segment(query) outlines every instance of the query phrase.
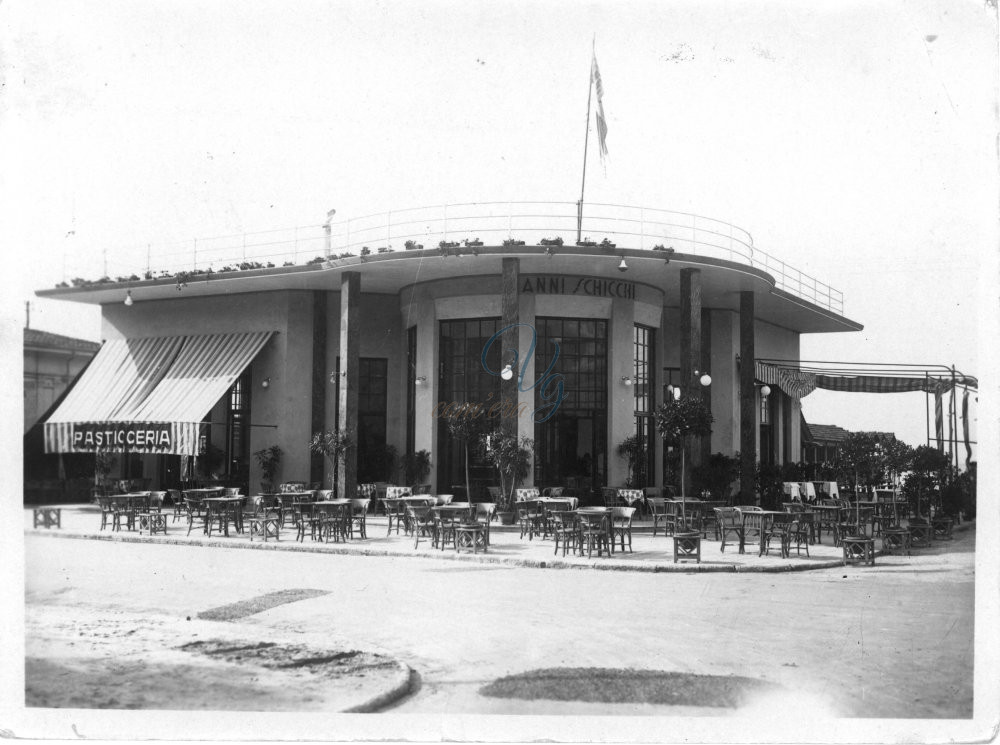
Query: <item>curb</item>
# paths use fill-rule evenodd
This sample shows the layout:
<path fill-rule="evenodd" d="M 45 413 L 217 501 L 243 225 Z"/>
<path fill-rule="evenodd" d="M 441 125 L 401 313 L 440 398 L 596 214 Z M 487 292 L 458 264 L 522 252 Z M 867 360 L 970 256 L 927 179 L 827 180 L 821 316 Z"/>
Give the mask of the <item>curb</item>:
<path fill-rule="evenodd" d="M 694 564 L 652 563 L 644 565 L 611 564 L 598 562 L 579 563 L 556 560 L 520 559 L 490 556 L 486 554 L 431 553 L 407 554 L 382 549 L 324 544 L 317 546 L 307 544 L 268 542 L 225 543 L 211 540 L 195 540 L 153 536 L 55 532 L 25 530 L 29 534 L 57 538 L 132 543 L 140 543 L 248 550 L 294 551 L 308 553 L 460 561 L 503 566 L 543 569 L 588 570 L 652 573 L 781 573 L 827 569 L 845 566 L 841 558 L 810 563 L 763 566 L 744 566 L 737 564 L 710 565 Z"/>
<path fill-rule="evenodd" d="M 413 693 L 416 676 L 412 668 L 398 660 L 394 660 L 397 666 L 397 682 L 388 690 L 376 696 L 365 702 L 343 709 L 341 713 L 375 713 L 402 700 Z"/>

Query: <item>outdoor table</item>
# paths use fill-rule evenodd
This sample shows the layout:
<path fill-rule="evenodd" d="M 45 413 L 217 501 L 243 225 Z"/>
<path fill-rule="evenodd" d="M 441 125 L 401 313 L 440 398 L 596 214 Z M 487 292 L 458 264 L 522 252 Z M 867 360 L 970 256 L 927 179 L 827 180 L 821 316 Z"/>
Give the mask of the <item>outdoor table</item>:
<path fill-rule="evenodd" d="M 619 488 L 616 493 L 616 498 L 625 502 L 628 506 L 632 506 L 634 503 L 644 501 L 645 497 L 644 491 L 641 489 L 637 489 Z"/>
<path fill-rule="evenodd" d="M 132 530 L 136 528 L 136 516 L 140 509 L 144 509 L 148 504 L 149 494 L 145 493 L 137 494 L 133 493 L 129 494 L 113 495 L 108 497 L 116 512 L 120 515 L 125 514 L 127 522 L 127 529 Z M 120 518 L 115 520 L 116 529 L 120 529 Z"/>
<path fill-rule="evenodd" d="M 231 497 L 205 497 L 202 501 L 206 508 L 205 525 L 205 533 L 211 535 L 211 522 L 213 517 L 221 517 L 222 526 L 225 536 L 229 537 L 229 513 L 231 509 L 235 528 L 238 532 L 243 533 L 242 512 L 242 505 L 245 498 L 241 496 Z"/>

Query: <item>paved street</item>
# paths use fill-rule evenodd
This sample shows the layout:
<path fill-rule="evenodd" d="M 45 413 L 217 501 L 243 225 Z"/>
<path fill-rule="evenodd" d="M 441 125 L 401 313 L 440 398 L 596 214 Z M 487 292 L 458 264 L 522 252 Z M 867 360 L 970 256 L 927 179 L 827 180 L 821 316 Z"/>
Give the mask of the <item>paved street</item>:
<path fill-rule="evenodd" d="M 626 668 L 763 679 L 782 686 L 782 700 L 807 704 L 817 716 L 900 718 L 970 717 L 972 712 L 974 530 L 911 557 L 881 557 L 875 568 L 852 567 L 779 574 L 688 574 L 559 570 L 394 557 L 334 555 L 69 539 L 26 532 L 26 656 L 51 665 L 89 656 L 97 667 L 148 658 L 150 649 L 173 649 L 206 637 L 247 642 L 300 640 L 315 646 L 356 649 L 400 660 L 415 672 L 415 692 L 385 710 L 400 714 L 586 714 L 725 715 L 726 709 L 489 698 L 478 690 L 497 678 L 540 668 Z M 230 621 L 197 619 L 198 613 L 287 590 L 321 591 Z M 281 699 L 272 681 L 241 681 L 221 691 L 229 702 L 246 693 L 256 704 L 224 708 L 267 708 Z M 184 687 L 160 685 L 142 693 L 149 698 L 178 696 Z M 136 686 L 124 689 L 106 706 L 127 708 Z M 184 697 L 152 704 L 156 708 L 187 708 Z M 338 710 L 335 692 L 318 703 Z M 110 647 L 91 642 L 101 628 Z M 253 696 L 254 685 L 269 687 L 264 696 Z M 155 679 L 155 666 L 143 673 Z"/>

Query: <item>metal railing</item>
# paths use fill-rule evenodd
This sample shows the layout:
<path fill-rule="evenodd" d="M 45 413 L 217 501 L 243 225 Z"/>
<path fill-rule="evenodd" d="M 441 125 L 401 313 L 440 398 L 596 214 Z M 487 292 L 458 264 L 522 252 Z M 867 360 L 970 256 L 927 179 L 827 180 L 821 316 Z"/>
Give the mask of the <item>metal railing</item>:
<path fill-rule="evenodd" d="M 104 253 L 105 276 L 157 277 L 180 272 L 196 273 L 263 266 L 295 265 L 348 255 L 406 250 L 407 244 L 436 249 L 441 242 L 481 241 L 485 246 L 500 245 L 507 239 L 523 240 L 528 245 L 538 245 L 542 239 L 563 238 L 564 251 L 577 243 L 577 204 L 573 202 L 519 202 L 480 202 L 408 208 L 332 222 L 329 226 L 317 225 L 207 238 L 146 248 L 144 265 L 140 265 L 140 251 L 116 252 L 121 260 L 110 263 L 108 253 Z M 599 243 L 605 239 L 624 249 L 652 250 L 656 247 L 673 248 L 676 253 L 721 259 L 760 269 L 774 277 L 778 288 L 830 311 L 843 314 L 843 293 L 755 247 L 750 233 L 729 223 L 701 215 L 655 208 L 595 203 L 584 204 L 581 238 Z"/>

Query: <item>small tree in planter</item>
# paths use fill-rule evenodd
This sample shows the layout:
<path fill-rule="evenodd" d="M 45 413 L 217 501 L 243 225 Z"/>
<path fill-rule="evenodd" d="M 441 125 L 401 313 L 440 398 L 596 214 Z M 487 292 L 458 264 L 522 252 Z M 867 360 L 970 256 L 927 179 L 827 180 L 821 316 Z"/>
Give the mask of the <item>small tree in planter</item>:
<path fill-rule="evenodd" d="M 710 410 L 700 398 L 692 396 L 679 399 L 669 399 L 658 407 L 653 415 L 657 430 L 664 440 L 665 444 L 681 448 L 681 478 L 680 489 L 683 501 L 686 495 L 686 474 L 685 469 L 687 442 L 690 436 L 706 436 L 711 434 L 711 426 L 714 420 Z"/>
<path fill-rule="evenodd" d="M 279 446 L 273 444 L 273 446 L 259 450 L 253 453 L 261 470 L 261 491 L 266 494 L 273 492 L 274 482 L 274 478 L 280 465 L 283 452 Z"/>
<path fill-rule="evenodd" d="M 476 450 L 483 433 L 483 422 L 478 418 L 466 414 L 462 409 L 443 419 L 450 437 L 462 443 L 464 455 L 464 466 L 466 490 L 466 499 L 471 502 L 472 498 L 469 470 L 470 453 Z"/>
<path fill-rule="evenodd" d="M 423 483 L 429 474 L 431 467 L 430 454 L 425 450 L 421 450 L 414 453 L 408 453 L 404 456 L 403 461 L 404 479 L 406 484 L 410 485 Z"/>
<path fill-rule="evenodd" d="M 94 470 L 95 486 L 102 493 L 106 493 L 107 487 L 107 478 L 117 463 L 117 457 L 112 453 L 105 451 L 97 450 L 95 454 Z"/>
<path fill-rule="evenodd" d="M 331 487 L 336 488 L 339 472 L 339 468 L 347 451 L 355 445 L 347 430 L 329 430 L 324 432 L 315 432 L 308 445 L 311 451 L 322 455 L 328 460 L 332 467 L 332 476 Z"/>
<path fill-rule="evenodd" d="M 486 460 L 497 469 L 500 477 L 500 500 L 497 505 L 497 514 L 513 513 L 514 491 L 528 474 L 530 468 L 533 449 L 533 440 L 527 437 L 518 438 L 516 434 L 498 428 L 483 438 L 483 452 Z"/>
<path fill-rule="evenodd" d="M 641 487 L 646 485 L 645 467 L 646 463 L 646 449 L 645 444 L 637 435 L 633 434 L 621 442 L 617 447 L 617 454 L 627 462 L 628 474 L 625 484 L 627 488 Z"/>

